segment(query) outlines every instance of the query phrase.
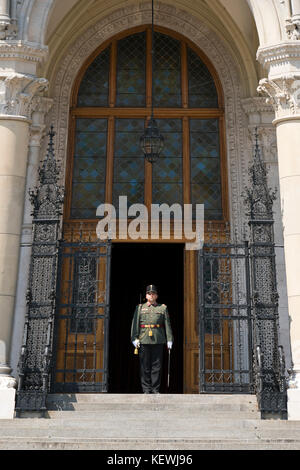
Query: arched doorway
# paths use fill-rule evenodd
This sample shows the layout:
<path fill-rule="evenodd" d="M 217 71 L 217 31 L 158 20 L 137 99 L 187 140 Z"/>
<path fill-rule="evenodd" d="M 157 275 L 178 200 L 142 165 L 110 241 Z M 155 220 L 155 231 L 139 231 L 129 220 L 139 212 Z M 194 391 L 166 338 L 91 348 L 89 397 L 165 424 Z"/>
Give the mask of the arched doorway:
<path fill-rule="evenodd" d="M 188 40 L 163 28 L 156 28 L 154 35 L 154 55 L 151 54 L 151 27 L 145 26 L 123 33 L 102 45 L 89 59 L 80 72 L 74 88 L 72 97 L 66 184 L 66 200 L 64 210 L 64 240 L 72 239 L 77 230 L 83 233 L 83 242 L 96 239 L 96 212 L 98 205 L 106 202 L 114 205 L 118 213 L 118 197 L 126 194 L 128 204 L 143 203 L 148 208 L 153 204 L 205 204 L 205 220 L 222 227 L 228 215 L 224 125 L 224 114 L 222 90 L 215 70 L 204 55 Z M 181 297 L 183 304 L 181 320 L 181 355 L 182 369 L 180 391 L 197 391 L 198 374 L 196 365 L 198 352 L 197 326 L 196 265 L 195 253 L 185 253 L 180 267 L 172 262 L 170 270 L 179 269 L 182 273 Z M 105 369 L 104 339 L 98 340 L 89 321 L 74 322 L 74 315 L 89 316 L 91 311 L 87 307 L 84 314 L 74 307 L 74 295 L 68 308 L 64 308 L 62 322 L 58 316 L 57 331 L 63 342 L 57 346 L 58 363 L 64 364 L 68 356 L 70 375 L 84 381 L 86 376 L 76 372 L 76 364 L 85 364 L 89 361 L 96 362 L 93 351 L 97 351 Z M 154 114 L 165 140 L 165 145 L 159 161 L 154 166 L 145 160 L 139 147 L 139 141 L 150 116 L 153 102 Z M 75 278 L 82 265 L 74 263 L 72 269 L 68 264 L 63 272 L 69 271 L 74 290 L 79 289 Z M 125 270 L 121 258 L 112 260 L 114 271 Z M 90 262 L 89 267 L 91 276 L 97 276 L 97 269 Z M 130 290 L 130 277 L 125 276 L 126 290 Z M 110 290 L 110 298 L 118 294 Z M 67 375 L 60 371 L 60 380 Z M 124 243 L 133 243 L 128 237 Z M 171 234 L 169 243 L 175 242 Z M 76 390 L 77 379 L 73 383 Z M 137 267 L 139 259 L 135 256 Z"/>

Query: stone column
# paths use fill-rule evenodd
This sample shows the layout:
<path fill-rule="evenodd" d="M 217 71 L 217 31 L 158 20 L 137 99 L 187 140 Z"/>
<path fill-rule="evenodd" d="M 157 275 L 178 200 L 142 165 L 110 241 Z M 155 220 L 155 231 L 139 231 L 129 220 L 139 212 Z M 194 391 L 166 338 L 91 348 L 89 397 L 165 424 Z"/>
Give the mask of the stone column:
<path fill-rule="evenodd" d="M 268 95 L 268 101 L 273 105 L 275 112 L 275 119 L 273 123 L 276 128 L 280 189 L 281 206 L 284 235 L 284 246 L 286 269 L 288 302 L 290 321 L 290 329 L 293 369 L 288 391 L 288 419 L 295 420 L 300 420 L 300 219 L 299 215 L 300 199 L 300 42 L 292 40 L 273 47 L 262 48 L 258 50 L 258 60 L 269 70 L 268 79 L 261 80 L 258 91 Z"/>
<path fill-rule="evenodd" d="M 10 0 L 0 0 L 0 23 L 10 24 Z"/>
<path fill-rule="evenodd" d="M 24 193 L 27 163 L 29 128 L 33 97 L 47 87 L 47 80 L 35 78 L 31 75 L 10 72 L 0 74 L 0 152 L 1 156 L 0 163 L 0 403 L 6 404 L 6 410 L 12 405 L 13 391 L 13 381 L 10 375 L 11 369 L 9 363 L 17 276 L 21 228 L 24 204 Z M 0 416 L 8 417 L 0 406 Z"/>
<path fill-rule="evenodd" d="M 0 40 L 15 39 L 17 35 L 17 22 L 16 18 L 12 19 L 10 14 L 12 10 L 14 17 L 16 14 L 15 3 L 13 8 L 11 8 L 11 0 L 0 0 Z"/>

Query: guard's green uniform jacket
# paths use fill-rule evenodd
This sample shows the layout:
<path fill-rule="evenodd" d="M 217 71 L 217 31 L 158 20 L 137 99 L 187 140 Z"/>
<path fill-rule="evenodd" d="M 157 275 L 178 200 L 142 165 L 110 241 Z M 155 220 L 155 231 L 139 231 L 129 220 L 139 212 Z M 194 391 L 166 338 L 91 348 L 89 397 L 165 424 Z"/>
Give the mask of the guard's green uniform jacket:
<path fill-rule="evenodd" d="M 167 307 L 166 305 L 157 303 L 152 305 L 147 302 L 146 303 L 137 305 L 132 322 L 131 331 L 131 341 L 139 339 L 141 344 L 163 344 L 169 341 L 173 341 L 173 337 L 170 320 Z"/>

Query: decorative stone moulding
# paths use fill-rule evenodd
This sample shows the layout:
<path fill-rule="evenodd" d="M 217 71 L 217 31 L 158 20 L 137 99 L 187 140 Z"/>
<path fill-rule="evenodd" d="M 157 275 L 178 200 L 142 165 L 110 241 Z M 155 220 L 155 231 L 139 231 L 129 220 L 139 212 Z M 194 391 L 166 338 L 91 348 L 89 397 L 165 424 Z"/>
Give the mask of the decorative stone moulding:
<path fill-rule="evenodd" d="M 43 78 L 36 78 L 34 76 L 16 73 L 0 74 L 0 115 L 19 117 L 30 119 L 35 103 L 33 99 L 37 94 L 44 92 L 48 89 L 48 81 Z"/>
<path fill-rule="evenodd" d="M 0 59 L 18 59 L 24 61 L 39 63 L 44 61 L 48 54 L 48 47 L 39 45 L 34 43 L 18 41 L 14 40 L 9 42 L 0 40 Z"/>
<path fill-rule="evenodd" d="M 270 103 L 266 103 L 265 97 L 261 97 L 255 96 L 256 97 L 246 98 L 242 100 L 242 105 L 244 110 L 247 115 L 255 114 L 259 114 L 260 115 L 263 113 L 274 113 L 274 110 Z"/>

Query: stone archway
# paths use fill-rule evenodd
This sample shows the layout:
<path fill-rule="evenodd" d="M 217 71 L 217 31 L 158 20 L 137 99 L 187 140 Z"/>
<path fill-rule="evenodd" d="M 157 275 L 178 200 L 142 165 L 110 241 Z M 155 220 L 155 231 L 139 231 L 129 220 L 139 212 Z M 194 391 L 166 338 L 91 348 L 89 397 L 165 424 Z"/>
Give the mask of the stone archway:
<path fill-rule="evenodd" d="M 185 11 L 169 5 L 159 4 L 156 21 L 157 25 L 162 26 L 186 36 L 198 46 L 204 52 L 215 67 L 222 84 L 225 100 L 225 109 L 227 152 L 228 178 L 230 182 L 230 222 L 234 230 L 240 231 L 243 218 L 243 213 L 239 196 L 247 179 L 247 173 L 248 155 L 243 122 L 244 114 L 241 103 L 241 81 L 237 66 L 234 59 L 219 36 L 206 25 Z M 147 3 L 128 8 L 125 16 L 123 8 L 106 17 L 91 27 L 74 42 L 58 66 L 54 81 L 50 85 L 50 94 L 54 101 L 54 105 L 51 112 L 47 118 L 48 123 L 56 123 L 57 128 L 56 147 L 56 155 L 62 162 L 66 162 L 69 119 L 69 109 L 72 86 L 81 67 L 85 61 L 99 45 L 111 37 L 130 28 L 151 22 L 151 5 Z M 61 176 L 64 181 L 64 175 Z"/>

